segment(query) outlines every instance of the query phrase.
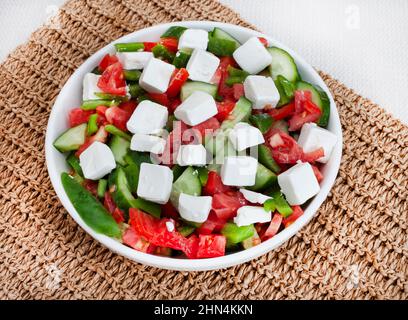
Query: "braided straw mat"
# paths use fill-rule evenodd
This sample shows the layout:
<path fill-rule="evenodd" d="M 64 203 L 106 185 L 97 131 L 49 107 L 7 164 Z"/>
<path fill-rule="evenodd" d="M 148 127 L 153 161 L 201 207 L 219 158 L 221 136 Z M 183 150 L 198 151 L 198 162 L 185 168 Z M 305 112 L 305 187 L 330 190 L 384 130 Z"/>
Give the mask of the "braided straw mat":
<path fill-rule="evenodd" d="M 140 265 L 111 252 L 87 235 L 71 218 L 62 206 L 53 190 L 46 169 L 44 151 L 44 137 L 49 113 L 61 88 L 76 68 L 95 51 L 122 35 L 157 23 L 179 20 L 216 20 L 251 27 L 232 11 L 213 0 L 74 0 L 67 3 L 53 20 L 33 34 L 27 44 L 16 49 L 0 67 L 0 280 L 0 298 L 9 299 L 311 299 L 408 299 L 407 271 L 408 241 L 407 231 L 408 193 L 408 128 L 387 114 L 375 104 L 361 97 L 331 77 L 321 73 L 337 103 L 344 132 L 344 153 L 338 178 L 328 198 L 321 207 L 315 218 L 294 237 L 278 249 L 248 263 L 220 271 L 202 272 L 173 272 Z"/>

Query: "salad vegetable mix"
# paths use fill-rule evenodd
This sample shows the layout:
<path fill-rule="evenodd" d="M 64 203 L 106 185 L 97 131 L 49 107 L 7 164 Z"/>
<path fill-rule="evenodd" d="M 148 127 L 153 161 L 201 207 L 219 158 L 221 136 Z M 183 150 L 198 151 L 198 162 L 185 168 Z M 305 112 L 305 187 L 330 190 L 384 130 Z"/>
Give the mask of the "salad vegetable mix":
<path fill-rule="evenodd" d="M 86 224 L 95 231 L 117 239 L 127 246 L 146 253 L 168 256 L 184 256 L 188 258 L 212 258 L 252 247 L 275 236 L 279 232 L 293 223 L 303 214 L 302 206 L 319 192 L 322 179 L 321 165 L 327 162 L 336 143 L 336 136 L 327 130 L 330 112 L 330 101 L 324 90 L 301 79 L 294 59 L 283 48 L 269 47 L 267 39 L 254 37 L 242 44 L 226 32 L 218 28 L 208 31 L 177 26 L 168 29 L 157 42 L 116 43 L 116 53 L 106 55 L 95 69 L 83 78 L 83 105 L 71 110 L 68 117 L 69 128 L 55 140 L 54 147 L 67 155 L 68 172 L 61 175 L 62 184 L 69 199 Z"/>

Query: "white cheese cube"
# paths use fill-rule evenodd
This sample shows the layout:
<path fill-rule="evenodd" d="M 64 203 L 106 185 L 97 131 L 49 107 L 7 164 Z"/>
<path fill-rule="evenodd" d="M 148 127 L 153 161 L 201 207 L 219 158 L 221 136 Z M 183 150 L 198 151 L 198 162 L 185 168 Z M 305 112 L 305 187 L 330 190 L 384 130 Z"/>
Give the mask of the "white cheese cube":
<path fill-rule="evenodd" d="M 153 56 L 152 52 L 117 52 L 116 55 L 121 63 L 122 63 L 123 68 L 126 70 L 140 70 L 145 68 L 145 67 L 149 61 Z"/>
<path fill-rule="evenodd" d="M 101 94 L 102 90 L 97 86 L 97 84 L 101 76 L 92 73 L 88 73 L 84 76 L 83 83 L 83 100 L 92 100 L 101 99 L 95 95 L 96 92 Z"/>
<path fill-rule="evenodd" d="M 173 174 L 172 170 L 168 167 L 159 165 L 146 163 L 142 163 L 140 167 L 139 181 L 137 191 L 137 195 L 142 198 L 146 200 L 161 204 L 167 203 L 169 199 L 172 187 L 173 179 Z"/>
<path fill-rule="evenodd" d="M 247 77 L 244 82 L 244 87 L 245 97 L 253 103 L 253 109 L 262 109 L 268 106 L 276 107 L 280 99 L 280 95 L 278 90 L 272 78 L 268 77 L 253 75 Z"/>
<path fill-rule="evenodd" d="M 264 204 L 268 199 L 271 199 L 271 197 L 264 195 L 264 194 L 248 190 L 241 188 L 239 191 L 241 192 L 246 200 L 252 203 Z"/>
<path fill-rule="evenodd" d="M 197 166 L 202 166 L 206 165 L 207 161 L 207 155 L 205 147 L 201 144 L 196 145 L 192 144 L 188 145 L 181 145 L 178 152 L 177 159 L 177 164 L 181 166 L 188 166 L 192 165 Z"/>
<path fill-rule="evenodd" d="M 111 172 L 116 166 L 115 158 L 110 148 L 105 144 L 98 141 L 95 141 L 87 148 L 81 153 L 79 157 L 80 163 L 85 179 L 97 180 L 103 177 Z"/>
<path fill-rule="evenodd" d="M 191 126 L 194 126 L 203 122 L 216 115 L 218 111 L 215 101 L 213 97 L 207 93 L 199 91 L 195 91 L 175 109 L 174 115 L 179 119 Z"/>
<path fill-rule="evenodd" d="M 230 157 L 225 157 L 224 162 L 221 168 L 221 175 L 222 181 L 225 185 L 232 186 L 253 186 L 255 183 L 258 161 L 255 158 L 247 156 L 228 156 Z"/>
<path fill-rule="evenodd" d="M 148 62 L 143 71 L 139 80 L 139 85 L 144 89 L 149 92 L 154 93 L 163 93 L 167 91 L 171 77 L 176 67 L 172 65 L 156 58 L 151 58 Z"/>
<path fill-rule="evenodd" d="M 264 138 L 260 130 L 257 128 L 248 124 L 249 123 L 240 122 L 235 125 L 233 129 L 229 133 L 229 139 L 236 151 L 242 151 L 250 147 L 255 146 L 261 144 L 265 142 Z"/>
<path fill-rule="evenodd" d="M 280 187 L 283 194 L 285 195 L 286 199 L 290 205 L 301 205 L 314 196 L 320 191 L 320 187 L 318 182 L 315 176 L 312 168 L 309 163 L 303 163 L 299 162 L 299 163 L 279 175 L 278 176 L 278 183 Z"/>
<path fill-rule="evenodd" d="M 219 65 L 220 61 L 218 57 L 211 53 L 200 49 L 195 49 L 192 54 L 187 64 L 186 68 L 189 74 L 189 79 L 196 81 L 210 82 L 214 75 Z"/>
<path fill-rule="evenodd" d="M 184 31 L 179 40 L 178 47 L 178 49 L 200 49 L 205 50 L 207 49 L 208 41 L 208 33 L 206 30 L 196 29 L 188 29 Z"/>
<path fill-rule="evenodd" d="M 206 221 L 212 206 L 212 196 L 194 196 L 182 193 L 180 193 L 179 200 L 178 209 L 181 217 L 186 220 L 191 222 L 202 223 Z"/>
<path fill-rule="evenodd" d="M 163 153 L 166 144 L 166 140 L 160 137 L 156 136 L 141 134 L 137 133 L 135 134 L 134 134 L 131 140 L 130 149 L 135 151 L 146 152 L 150 152 L 154 154 L 159 154 Z"/>
<path fill-rule="evenodd" d="M 130 118 L 127 123 L 127 128 L 130 132 L 134 133 L 149 134 L 156 134 L 160 132 L 162 128 L 166 125 L 168 118 L 168 109 L 162 105 L 152 102 L 148 100 L 143 100 L 137 107 Z"/>
<path fill-rule="evenodd" d="M 337 136 L 329 131 L 323 128 L 319 127 L 314 123 L 307 123 L 303 125 L 299 137 L 298 144 L 303 148 L 304 152 L 311 152 L 323 147 L 324 152 L 324 156 L 318 159 L 317 161 L 323 163 L 327 163 L 334 148 L 337 142 Z"/>
<path fill-rule="evenodd" d="M 271 211 L 265 211 L 264 207 L 250 206 L 242 206 L 244 207 L 240 207 L 237 211 L 237 216 L 233 219 L 235 223 L 238 227 L 252 225 L 250 224 L 259 223 L 263 223 L 270 222 L 272 218 L 272 216 Z"/>
<path fill-rule="evenodd" d="M 236 61 L 241 68 L 251 74 L 257 74 L 270 65 L 272 61 L 272 57 L 264 46 L 257 37 L 252 37 L 242 45 L 234 51 L 233 56 Z"/>

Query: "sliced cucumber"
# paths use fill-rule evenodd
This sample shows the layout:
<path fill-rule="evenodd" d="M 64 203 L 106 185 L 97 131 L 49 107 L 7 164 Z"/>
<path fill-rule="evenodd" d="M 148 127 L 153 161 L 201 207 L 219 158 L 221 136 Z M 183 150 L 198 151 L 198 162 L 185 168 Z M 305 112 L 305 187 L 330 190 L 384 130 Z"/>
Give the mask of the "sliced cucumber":
<path fill-rule="evenodd" d="M 233 41 L 235 44 L 236 48 L 238 48 L 241 44 L 239 41 L 223 30 L 219 28 L 213 28 L 215 29 L 211 32 L 211 36 L 218 39 Z"/>
<path fill-rule="evenodd" d="M 124 165 L 126 164 L 125 157 L 129 150 L 130 146 L 130 142 L 127 140 L 121 137 L 114 135 L 111 139 L 109 145 L 111 149 L 114 156 L 115 160 L 118 164 Z"/>
<path fill-rule="evenodd" d="M 300 80 L 299 73 L 295 62 L 293 58 L 289 53 L 282 49 L 276 47 L 267 48 L 272 57 L 272 62 L 269 68 L 270 74 L 275 81 L 278 75 L 282 75 L 283 76 L 290 81 L 293 82 Z"/>
<path fill-rule="evenodd" d="M 255 185 L 247 188 L 254 191 L 259 191 L 264 190 L 271 187 L 272 186 L 277 183 L 277 177 L 275 173 L 274 173 L 263 165 L 259 163 L 257 168 Z"/>
<path fill-rule="evenodd" d="M 125 160 L 127 164 L 135 164 L 139 166 L 142 164 L 140 163 L 152 163 L 150 156 L 150 154 L 146 152 L 139 152 L 131 150 L 129 150 L 125 157 Z"/>
<path fill-rule="evenodd" d="M 276 163 L 272 156 L 270 149 L 269 149 L 266 145 L 262 144 L 258 146 L 258 161 L 262 164 L 267 168 L 271 170 L 275 173 L 278 174 L 281 170 L 280 166 Z"/>
<path fill-rule="evenodd" d="M 174 207 L 177 208 L 178 206 L 178 201 L 180 193 L 184 193 L 190 195 L 198 196 L 201 195 L 201 190 L 202 186 L 197 171 L 192 168 L 194 167 L 187 167 L 182 174 L 173 184 L 170 199 Z"/>
<path fill-rule="evenodd" d="M 77 150 L 85 141 L 87 129 L 87 123 L 83 123 L 75 127 L 70 128 L 63 133 L 55 140 L 53 144 L 55 148 L 61 152 L 65 152 L 70 151 Z"/>
<path fill-rule="evenodd" d="M 188 81 L 182 86 L 180 96 L 181 101 L 183 101 L 189 97 L 193 92 L 198 91 L 206 92 L 215 98 L 217 94 L 218 89 L 216 85 L 198 81 Z"/>
<path fill-rule="evenodd" d="M 314 104 L 318 106 L 321 110 L 322 114 L 317 124 L 320 126 L 325 127 L 329 124 L 328 123 L 330 115 L 330 101 L 326 93 L 320 88 L 318 88 L 307 82 L 303 81 L 299 81 L 296 85 L 297 90 L 301 90 L 310 91 L 312 94 L 312 100 Z"/>
<path fill-rule="evenodd" d="M 130 191 L 133 193 L 136 193 L 137 191 L 138 184 L 140 171 L 140 166 L 136 164 L 132 163 L 128 165 L 124 168 L 124 169 L 127 179 Z"/>
<path fill-rule="evenodd" d="M 171 37 L 179 39 L 181 36 L 187 28 L 182 26 L 171 26 L 170 28 L 166 30 L 166 32 L 161 35 L 161 38 Z"/>
<path fill-rule="evenodd" d="M 230 114 L 227 119 L 222 122 L 221 127 L 222 130 L 230 129 L 234 127 L 238 122 L 248 122 L 249 117 L 251 114 L 252 108 L 252 104 L 249 100 L 244 97 L 241 97 Z"/>
<path fill-rule="evenodd" d="M 250 237 L 242 241 L 242 245 L 244 249 L 248 249 L 260 243 L 261 241 L 259 236 L 254 226 L 253 228 L 253 235 Z"/>
<path fill-rule="evenodd" d="M 130 190 L 129 186 L 124 169 L 120 167 L 116 170 L 116 177 L 115 182 L 116 188 L 114 192 L 113 193 L 113 198 L 115 202 L 118 207 L 124 210 L 126 210 L 133 206 L 134 206 L 134 201 L 136 200 L 132 194 Z"/>
<path fill-rule="evenodd" d="M 191 52 L 189 50 L 183 49 L 177 52 L 173 60 L 172 64 L 177 68 L 185 68 L 191 56 Z"/>

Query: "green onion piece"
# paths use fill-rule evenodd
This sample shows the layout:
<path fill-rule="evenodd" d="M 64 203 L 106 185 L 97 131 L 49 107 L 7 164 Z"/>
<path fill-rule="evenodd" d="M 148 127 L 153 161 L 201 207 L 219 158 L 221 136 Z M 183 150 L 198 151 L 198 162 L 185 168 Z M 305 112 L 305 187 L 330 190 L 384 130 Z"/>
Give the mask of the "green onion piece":
<path fill-rule="evenodd" d="M 116 106 L 120 104 L 120 102 L 115 100 L 108 100 L 98 99 L 96 100 L 85 100 L 81 106 L 81 109 L 86 110 L 93 110 L 97 108 L 95 107 L 101 106 L 105 106 L 109 107 L 112 106 Z"/>
<path fill-rule="evenodd" d="M 87 133 L 89 137 L 98 131 L 98 123 L 97 125 L 98 114 L 92 114 L 89 118 L 87 128 Z"/>
<path fill-rule="evenodd" d="M 132 137 L 127 133 L 121 130 L 115 126 L 111 124 L 109 124 L 105 126 L 105 131 L 107 131 L 107 132 L 120 137 L 129 141 L 130 141 Z"/>
<path fill-rule="evenodd" d="M 103 198 L 105 194 L 108 183 L 109 182 L 105 179 L 101 179 L 98 181 L 97 194 L 99 198 Z"/>
<path fill-rule="evenodd" d="M 144 49 L 144 44 L 140 42 L 136 42 L 132 43 L 119 43 L 115 44 L 116 51 L 119 52 L 132 52 L 143 51 Z"/>
<path fill-rule="evenodd" d="M 269 130 L 272 125 L 273 121 L 272 117 L 268 114 L 254 114 L 256 115 L 251 115 L 249 118 L 250 122 L 254 125 L 264 134 Z"/>
<path fill-rule="evenodd" d="M 126 96 L 122 96 L 114 95 L 106 93 L 100 92 L 95 92 L 94 94 L 99 98 L 103 100 L 108 100 L 120 102 L 127 101 L 128 99 L 128 97 Z"/>

